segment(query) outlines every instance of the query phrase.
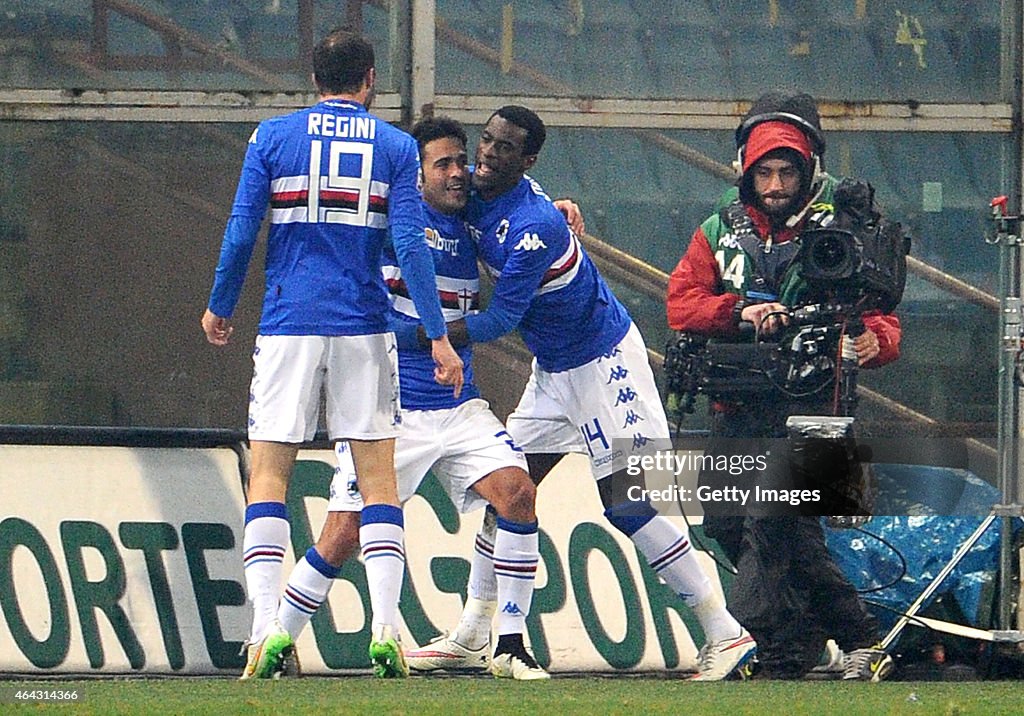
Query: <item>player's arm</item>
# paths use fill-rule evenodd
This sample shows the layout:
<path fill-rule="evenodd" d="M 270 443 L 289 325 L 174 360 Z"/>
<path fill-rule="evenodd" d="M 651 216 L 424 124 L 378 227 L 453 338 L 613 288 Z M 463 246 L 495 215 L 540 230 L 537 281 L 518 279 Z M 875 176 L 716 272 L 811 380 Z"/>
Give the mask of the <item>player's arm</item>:
<path fill-rule="evenodd" d="M 449 331 L 454 345 L 461 346 L 469 342 L 479 343 L 492 341 L 512 331 L 519 325 L 548 269 L 565 252 L 569 235 L 566 226 L 538 222 L 525 225 L 521 229 L 509 229 L 507 241 L 513 246 L 501 271 L 488 306 L 484 311 L 449 324 Z"/>
<path fill-rule="evenodd" d="M 207 308 L 200 320 L 208 341 L 215 345 L 227 345 L 233 330 L 230 320 L 239 299 L 260 228 L 269 200 L 270 175 L 258 140 L 259 134 L 259 128 L 250 138 L 230 217 L 225 228 L 219 259 Z"/>
<path fill-rule="evenodd" d="M 690 331 L 708 335 L 728 335 L 737 331 L 733 310 L 739 300 L 739 295 L 725 293 L 722 287 L 719 267 L 702 229 L 698 227 L 686 252 L 670 275 L 666 301 L 667 320 L 673 330 Z"/>

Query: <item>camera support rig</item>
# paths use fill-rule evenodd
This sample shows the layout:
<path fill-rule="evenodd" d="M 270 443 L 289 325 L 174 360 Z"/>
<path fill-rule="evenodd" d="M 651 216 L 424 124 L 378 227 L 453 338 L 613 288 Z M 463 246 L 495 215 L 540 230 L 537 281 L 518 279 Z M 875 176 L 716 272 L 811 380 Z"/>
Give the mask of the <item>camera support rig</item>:
<path fill-rule="evenodd" d="M 756 340 L 736 343 L 709 340 L 696 334 L 681 333 L 666 346 L 665 369 L 668 379 L 668 411 L 673 422 L 680 425 L 683 414 L 693 413 L 697 393 L 703 393 L 713 400 L 743 402 L 747 397 L 770 395 L 775 399 L 817 399 L 834 404 L 830 416 L 853 416 L 857 403 L 857 375 L 859 368 L 853 340 L 865 330 L 859 310 L 853 302 L 823 301 L 771 315 L 783 316 L 787 326 L 775 336 L 777 342 Z M 749 338 L 757 335 L 756 327 L 748 323 L 740 324 L 740 336 Z M 824 401 L 830 387 L 834 393 L 833 401 Z"/>
<path fill-rule="evenodd" d="M 1022 271 L 1022 216 L 1007 214 L 1008 197 L 1002 196 L 991 199 L 990 210 L 995 232 L 985 243 L 1000 246 L 1000 267 L 1001 321 L 1000 328 L 997 444 L 1000 503 L 993 506 L 991 511 L 904 613 L 881 642 L 882 648 L 888 649 L 907 625 L 914 622 L 936 630 L 983 641 L 1022 644 L 1024 640 L 1019 610 L 1016 629 L 1011 629 L 1013 603 L 1021 605 L 1022 597 L 1013 594 L 1014 555 L 1013 550 L 1013 523 L 1024 516 L 1021 479 L 1023 475 L 1020 446 L 1022 415 L 1020 368 L 1024 354 L 1021 287 Z M 1001 522 L 1000 541 L 1000 562 L 996 629 L 984 630 L 915 615 L 997 519 Z"/>

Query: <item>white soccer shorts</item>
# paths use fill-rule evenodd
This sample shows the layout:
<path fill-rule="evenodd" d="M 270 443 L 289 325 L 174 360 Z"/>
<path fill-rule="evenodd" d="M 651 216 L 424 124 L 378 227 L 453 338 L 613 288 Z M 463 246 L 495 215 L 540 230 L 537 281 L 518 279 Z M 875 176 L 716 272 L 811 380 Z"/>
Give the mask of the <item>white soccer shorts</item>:
<path fill-rule="evenodd" d="M 581 453 L 590 456 L 594 478 L 598 480 L 627 467 L 628 458 L 668 447 L 670 433 L 644 342 L 636 326 L 632 325 L 624 338 L 608 354 L 576 368 L 553 373 L 540 369 L 534 360 L 531 376 L 518 405 L 507 421 L 507 428 L 517 445 L 526 453 Z"/>
<path fill-rule="evenodd" d="M 250 388 L 248 434 L 250 440 L 297 443 L 311 440 L 316 433 L 321 395 L 325 395 L 327 430 L 332 439 L 376 440 L 395 437 L 400 416 L 396 343 L 392 333 L 355 336 L 311 336 L 261 335 L 257 337 L 253 355 L 254 371 Z"/>
<path fill-rule="evenodd" d="M 403 411 L 402 419 L 395 445 L 395 463 L 400 501 L 404 504 L 417 490 L 428 471 L 432 470 L 458 510 L 465 514 L 488 504 L 472 488 L 476 482 L 502 467 L 518 467 L 527 471 L 526 459 L 484 400 L 476 398 L 451 409 Z M 331 484 L 328 510 L 333 511 L 360 511 L 363 505 L 358 489 L 355 470 L 347 442 L 338 442 L 335 447 L 338 464 Z"/>

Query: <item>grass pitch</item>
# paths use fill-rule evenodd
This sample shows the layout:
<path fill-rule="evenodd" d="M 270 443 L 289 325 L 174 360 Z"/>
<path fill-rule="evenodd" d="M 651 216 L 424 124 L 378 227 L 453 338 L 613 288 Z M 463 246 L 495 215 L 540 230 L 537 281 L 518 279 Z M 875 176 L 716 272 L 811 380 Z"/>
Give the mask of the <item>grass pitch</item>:
<path fill-rule="evenodd" d="M 658 714 L 756 714 L 766 716 L 777 714 L 898 715 L 1024 714 L 1024 689 L 1019 682 L 888 682 L 880 684 L 829 682 L 757 682 L 695 683 L 659 677 L 627 677 L 557 676 L 549 682 L 518 683 L 487 678 L 416 677 L 402 681 L 383 681 L 365 677 L 309 677 L 291 680 L 248 682 L 218 678 L 171 677 L 160 679 L 92 679 L 84 681 L 0 681 L 0 712 L 87 714 L 370 714 L 461 715 L 584 714 L 588 716 Z M 77 689 L 80 695 L 78 703 L 11 705 L 12 694 L 18 689 Z"/>

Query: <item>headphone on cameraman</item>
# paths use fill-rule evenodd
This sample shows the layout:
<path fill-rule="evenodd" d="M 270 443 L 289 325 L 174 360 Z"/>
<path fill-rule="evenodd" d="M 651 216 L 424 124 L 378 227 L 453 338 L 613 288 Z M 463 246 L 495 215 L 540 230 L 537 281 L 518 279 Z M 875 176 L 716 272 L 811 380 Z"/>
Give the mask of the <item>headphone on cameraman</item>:
<path fill-rule="evenodd" d="M 825 178 L 822 159 L 825 151 L 825 140 L 820 130 L 809 121 L 793 113 L 779 111 L 758 114 L 748 118 L 740 124 L 735 133 L 735 140 L 737 148 L 737 158 L 733 163 L 733 167 L 738 176 L 742 176 L 744 159 L 748 139 L 755 126 L 770 121 L 781 121 L 792 125 L 799 129 L 809 138 L 811 145 L 811 152 L 810 163 L 812 168 L 810 186 L 814 186 Z"/>
<path fill-rule="evenodd" d="M 795 226 L 803 217 L 820 194 L 824 186 L 823 182 L 827 175 L 824 170 L 822 158 L 825 151 L 825 140 L 819 128 L 806 119 L 794 113 L 782 111 L 760 113 L 749 117 L 740 124 L 735 133 L 735 140 L 737 148 L 737 158 L 732 164 L 739 180 L 743 179 L 743 169 L 748 139 L 754 128 L 763 123 L 771 121 L 785 122 L 796 127 L 809 139 L 811 146 L 811 153 L 808 165 L 810 169 L 803 191 L 812 195 L 802 210 L 790 217 L 785 223 L 789 226 Z"/>

